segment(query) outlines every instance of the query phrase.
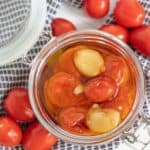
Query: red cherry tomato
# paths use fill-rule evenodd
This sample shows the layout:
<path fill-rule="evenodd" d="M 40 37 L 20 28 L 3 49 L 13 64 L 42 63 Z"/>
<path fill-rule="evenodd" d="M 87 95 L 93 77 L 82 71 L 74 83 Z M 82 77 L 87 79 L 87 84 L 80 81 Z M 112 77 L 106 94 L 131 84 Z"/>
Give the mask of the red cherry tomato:
<path fill-rule="evenodd" d="M 129 86 L 125 86 L 127 85 L 120 87 L 120 89 L 117 96 L 116 97 L 116 98 L 111 101 L 104 102 L 101 106 L 104 108 L 110 108 L 115 109 L 120 112 L 121 115 L 121 119 L 124 120 L 127 116 L 129 112 L 130 111 L 134 101 L 135 97 L 135 91 L 130 89 L 134 89 Z"/>
<path fill-rule="evenodd" d="M 84 92 L 85 92 L 85 94 L 91 101 L 96 102 L 101 102 L 109 100 L 113 98 L 118 90 L 118 88 L 115 81 L 111 78 L 106 76 L 102 77 L 99 77 L 91 80 L 86 84 Z"/>
<path fill-rule="evenodd" d="M 12 118 L 16 120 L 23 121 L 33 121 L 35 118 L 34 114 L 31 108 L 29 101 L 28 93 L 26 89 L 22 88 L 15 88 L 13 89 L 9 92 L 7 97 L 4 102 L 4 107 L 5 109 Z"/>
<path fill-rule="evenodd" d="M 138 26 L 142 25 L 143 21 L 144 21 L 145 13 L 143 8 L 137 0 L 119 0 L 117 4 L 116 5 L 114 12 L 114 15 L 117 23 L 126 27 L 130 28 L 134 27 L 138 27 Z"/>
<path fill-rule="evenodd" d="M 73 131 L 71 132 L 83 133 L 87 130 L 86 129 L 83 124 L 85 122 L 86 114 L 88 110 L 89 109 L 85 109 L 87 108 L 76 106 L 78 107 L 69 107 L 65 109 L 62 109 L 59 115 L 59 121 L 60 125 L 64 128 Z"/>
<path fill-rule="evenodd" d="M 71 75 L 67 73 L 63 72 L 59 72 L 55 74 L 54 74 L 50 79 L 46 81 L 44 86 L 45 100 L 48 102 L 46 103 L 51 103 L 59 107 L 67 107 L 76 104 L 82 99 L 79 98 L 83 96 L 81 95 L 75 95 L 73 92 L 75 88 L 79 83 L 79 80 L 75 78 Z"/>
<path fill-rule="evenodd" d="M 7 146 L 15 147 L 16 146 L 19 144 L 20 144 L 22 137 L 22 133 L 21 129 L 17 123 L 12 120 L 8 117 L 4 116 L 1 116 L 0 119 L 0 145 Z"/>
<path fill-rule="evenodd" d="M 89 15 L 94 18 L 100 18 L 104 16 L 108 13 L 109 9 L 109 7 L 110 1 L 108 0 L 85 0 L 85 4 L 84 2 L 85 8 L 86 10 Z"/>
<path fill-rule="evenodd" d="M 53 36 L 58 36 L 65 33 L 76 30 L 76 27 L 69 21 L 65 19 L 61 18 L 55 18 L 57 19 L 53 19 L 51 24 L 52 32 Z"/>
<path fill-rule="evenodd" d="M 136 49 L 142 53 L 146 56 L 150 56 L 150 41 L 149 43 L 150 35 L 150 27 L 149 25 L 147 26 L 143 26 L 133 30 L 133 31 L 130 32 L 130 37 L 129 35 L 131 45 L 136 48 Z"/>
<path fill-rule="evenodd" d="M 121 57 L 117 56 L 106 56 L 104 57 L 106 69 L 107 70 L 103 73 L 106 74 L 108 76 L 109 76 L 115 80 L 118 86 L 119 85 L 126 83 L 129 79 L 130 73 L 129 74 L 129 69 L 126 63 Z"/>
<path fill-rule="evenodd" d="M 43 127 L 42 125 L 37 122 L 36 122 L 34 123 L 27 128 L 24 133 L 23 136 L 22 142 L 24 150 L 34 150 L 32 149 L 39 150 L 46 150 L 51 149 L 54 144 L 56 144 L 57 140 L 58 139 L 44 128 Z"/>
<path fill-rule="evenodd" d="M 100 30 L 107 32 L 114 35 L 122 40 L 127 43 L 129 38 L 128 35 L 129 37 L 127 29 L 119 25 L 111 24 L 108 25 L 105 25 L 100 28 Z"/>

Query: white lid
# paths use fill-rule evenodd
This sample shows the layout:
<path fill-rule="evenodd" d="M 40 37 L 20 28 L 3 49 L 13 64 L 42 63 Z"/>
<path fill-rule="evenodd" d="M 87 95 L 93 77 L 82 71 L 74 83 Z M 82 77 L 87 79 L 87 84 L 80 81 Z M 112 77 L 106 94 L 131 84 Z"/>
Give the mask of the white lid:
<path fill-rule="evenodd" d="M 46 17 L 46 10 L 47 12 L 46 4 L 46 0 L 31 0 L 30 3 L 30 13 L 26 23 L 23 30 L 16 35 L 15 38 L 6 44 L 0 47 L 0 65 L 8 64 L 9 63 L 13 61 L 22 56 L 23 56 L 23 54 L 27 53 L 36 42 L 38 39 L 43 29 L 45 23 Z"/>

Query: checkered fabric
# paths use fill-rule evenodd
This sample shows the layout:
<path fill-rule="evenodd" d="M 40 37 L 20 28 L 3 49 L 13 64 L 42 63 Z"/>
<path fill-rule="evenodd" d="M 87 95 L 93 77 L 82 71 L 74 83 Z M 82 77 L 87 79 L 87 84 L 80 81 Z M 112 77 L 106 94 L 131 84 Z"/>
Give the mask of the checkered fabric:
<path fill-rule="evenodd" d="M 21 30 L 25 24 L 26 20 L 27 20 L 30 13 L 30 0 L 1 0 L 0 3 L 0 46 L 4 45 L 5 44 L 15 37 L 15 35 L 17 35 L 20 30 L 21 32 Z"/>
<path fill-rule="evenodd" d="M 19 59 L 10 64 L 0 67 L 0 115 L 6 114 L 2 106 L 3 101 L 7 94 L 10 89 L 16 87 L 26 87 L 27 89 L 28 83 L 28 78 L 30 69 L 27 65 L 23 64 L 21 59 Z M 79 9 L 82 7 L 82 0 L 47 0 L 47 17 L 43 31 L 47 32 L 48 34 L 50 31 L 50 22 L 57 12 L 58 9 L 62 2 L 73 6 Z M 74 145 L 66 143 L 65 142 L 60 140 L 57 144 L 53 149 L 56 150 L 115 150 L 121 142 L 121 139 L 117 138 L 119 139 L 114 140 L 114 141 L 107 144 L 96 146 L 84 146 Z M 143 109 L 144 113 L 150 113 L 150 77 L 149 79 L 150 73 L 150 58 L 147 58 L 138 53 L 135 52 L 141 63 L 142 64 L 145 75 L 146 85 L 146 92 L 145 103 Z M 2 13 L 1 9 L 2 9 L 3 5 L 7 3 L 9 8 L 10 6 L 12 10 L 14 5 L 10 5 L 10 2 L 19 1 L 23 4 L 21 5 L 19 6 L 23 6 L 23 5 L 24 0 L 0 0 L 0 44 L 5 41 L 9 40 L 12 35 L 8 35 L 4 33 L 1 33 L 1 26 L 3 26 L 4 25 L 2 21 L 3 15 L 7 15 L 10 16 L 12 15 L 6 13 L 10 13 L 10 11 L 6 11 Z M 49 39 L 46 38 L 41 34 L 38 41 L 28 53 L 28 57 L 29 59 L 33 59 L 36 55 L 48 41 Z M 141 4 L 144 6 L 146 13 L 145 23 L 148 24 L 150 23 L 150 0 L 140 0 Z M 16 28 L 19 28 L 20 23 L 16 22 L 19 20 L 8 21 L 6 20 L 5 24 L 6 24 L 8 28 L 6 28 L 7 31 L 12 30 L 9 34 L 13 34 L 13 30 Z M 0 150 L 22 150 L 22 146 L 20 145 L 15 148 L 12 148 L 0 147 Z M 109 18 L 106 22 L 113 22 L 113 18 L 111 14 Z M 22 128 L 25 129 L 28 124 L 21 124 Z M 18 12 L 22 9 L 17 7 L 19 11 Z M 24 15 L 21 17 L 25 17 L 25 13 Z M 16 13 L 12 14 L 13 15 L 16 15 Z"/>

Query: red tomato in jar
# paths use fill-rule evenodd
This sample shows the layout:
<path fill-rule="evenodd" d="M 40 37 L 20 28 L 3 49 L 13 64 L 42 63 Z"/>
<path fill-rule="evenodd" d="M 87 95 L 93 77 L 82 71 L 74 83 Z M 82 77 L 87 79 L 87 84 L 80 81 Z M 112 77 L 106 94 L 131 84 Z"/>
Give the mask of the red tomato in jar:
<path fill-rule="evenodd" d="M 18 124 L 8 117 L 6 116 L 1 116 L 0 119 L 0 145 L 7 146 L 15 147 L 16 146 L 20 144 L 22 137 L 22 133 L 21 129 Z"/>
<path fill-rule="evenodd" d="M 106 56 L 104 57 L 106 69 L 104 73 L 105 74 L 108 76 L 109 76 L 115 80 L 118 86 L 119 85 L 126 83 L 129 79 L 130 75 L 129 69 L 126 63 L 123 59 L 124 58 L 122 58 L 118 56 Z"/>
<path fill-rule="evenodd" d="M 131 89 L 135 89 L 133 88 L 128 85 L 129 86 L 125 85 L 123 86 L 121 86 L 119 90 L 118 94 L 115 99 L 111 100 L 113 101 L 108 101 L 101 104 L 102 107 L 105 108 L 110 108 L 115 109 L 120 112 L 121 116 L 121 119 L 124 120 L 127 116 L 133 104 L 135 97 L 135 91 Z"/>
<path fill-rule="evenodd" d="M 82 94 L 76 95 L 73 92 L 76 86 L 80 84 L 79 80 L 74 77 L 71 75 L 67 73 L 63 72 L 59 72 L 55 74 L 50 78 L 50 79 L 45 82 L 44 88 L 45 100 L 48 102 L 46 103 L 51 103 L 59 107 L 67 107 L 76 104 L 81 100 Z"/>
<path fill-rule="evenodd" d="M 51 24 L 52 32 L 53 36 L 58 36 L 68 32 L 76 30 L 76 27 L 72 24 L 74 23 L 72 23 L 68 20 L 61 18 L 57 18 L 53 19 Z"/>
<path fill-rule="evenodd" d="M 113 98 L 116 94 L 118 90 L 118 88 L 115 81 L 111 78 L 106 76 L 102 76 L 104 77 L 100 77 L 93 79 L 89 80 L 89 81 L 85 86 L 84 92 L 88 99 L 94 102 L 101 102 L 109 100 Z"/>
<path fill-rule="evenodd" d="M 101 30 L 109 33 L 114 35 L 120 39 L 127 43 L 129 39 L 128 30 L 125 28 L 119 25 L 111 24 L 107 24 L 109 25 L 105 25 L 99 28 Z"/>
<path fill-rule="evenodd" d="M 4 107 L 5 109 L 12 118 L 16 120 L 23 121 L 32 121 L 36 118 L 35 117 L 30 104 L 29 101 L 28 91 L 26 89 L 22 88 L 15 88 L 13 89 L 9 92 L 7 97 L 6 98 L 4 102 Z"/>
<path fill-rule="evenodd" d="M 110 0 L 85 0 L 84 4 L 85 6 L 85 8 L 87 12 L 91 17 L 96 18 L 100 18 L 104 16 L 108 13 L 110 4 Z"/>
<path fill-rule="evenodd" d="M 79 133 L 86 134 L 87 130 L 84 125 L 85 120 L 86 118 L 86 114 L 88 111 L 89 110 L 83 107 L 77 106 L 75 107 L 69 107 L 61 110 L 58 119 L 59 117 L 58 121 L 59 119 L 59 124 L 65 129 L 67 129 L 73 132 Z"/>
<path fill-rule="evenodd" d="M 150 41 L 149 43 L 150 35 L 150 26 L 148 25 L 146 26 L 144 26 L 137 28 L 130 32 L 130 36 L 129 37 L 131 45 L 137 49 L 138 51 L 142 53 L 146 56 L 150 56 Z"/>
<path fill-rule="evenodd" d="M 35 122 L 26 129 L 23 135 L 22 143 L 23 145 L 23 149 L 26 150 L 47 150 L 52 148 L 55 143 L 56 145 L 57 139 L 57 138 L 45 129 L 40 123 L 36 122 Z"/>
<path fill-rule="evenodd" d="M 142 25 L 142 24 L 144 20 L 145 14 L 144 9 L 141 5 L 137 0 L 119 0 L 117 4 L 116 5 L 114 12 L 114 16 L 116 20 L 117 23 L 128 28 L 137 27 L 141 25 Z"/>

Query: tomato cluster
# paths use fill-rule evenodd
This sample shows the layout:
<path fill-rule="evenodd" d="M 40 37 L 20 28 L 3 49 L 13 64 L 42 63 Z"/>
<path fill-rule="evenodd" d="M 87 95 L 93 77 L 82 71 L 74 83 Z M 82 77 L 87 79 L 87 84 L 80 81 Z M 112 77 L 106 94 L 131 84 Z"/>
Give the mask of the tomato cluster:
<path fill-rule="evenodd" d="M 98 29 L 102 31 L 110 33 L 119 38 L 125 42 L 130 44 L 140 52 L 144 54 L 146 56 L 150 56 L 150 45 L 148 40 L 150 37 L 150 29 L 149 25 L 143 25 L 145 14 L 144 8 L 142 6 L 138 1 L 139 0 L 119 0 L 116 5 L 114 9 L 114 18 L 116 22 L 115 24 L 107 24 L 99 27 Z M 107 15 L 109 11 L 110 5 L 110 0 L 84 0 L 84 6 L 83 4 L 84 9 L 90 17 L 97 19 L 99 19 Z M 54 36 L 57 36 L 64 33 L 72 31 L 78 29 L 71 22 L 65 19 L 60 18 L 56 18 L 52 20 L 51 28 L 52 26 L 52 32 Z"/>
<path fill-rule="evenodd" d="M 4 116 L 0 116 L 0 145 L 5 146 L 14 147 L 20 144 L 24 144 L 23 145 L 24 150 L 32 150 L 33 148 L 37 150 L 49 149 L 50 148 L 57 142 L 57 138 L 46 130 L 38 121 L 36 121 L 34 114 L 30 105 L 29 100 L 28 92 L 26 89 L 22 88 L 13 88 L 8 94 L 4 101 L 3 105 L 7 113 L 8 114 Z M 25 122 L 23 123 L 34 122 L 23 132 L 20 126 L 17 122 Z"/>

